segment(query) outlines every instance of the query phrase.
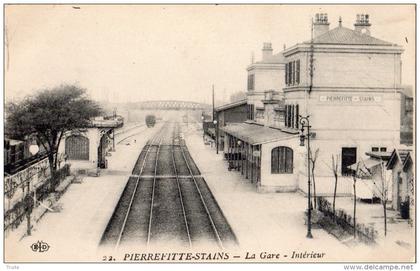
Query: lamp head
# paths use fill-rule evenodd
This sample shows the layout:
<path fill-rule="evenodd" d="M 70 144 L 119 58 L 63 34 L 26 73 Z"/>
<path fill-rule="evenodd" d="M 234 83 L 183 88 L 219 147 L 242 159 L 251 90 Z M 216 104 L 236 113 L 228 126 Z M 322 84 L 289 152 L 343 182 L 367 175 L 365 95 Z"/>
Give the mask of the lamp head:
<path fill-rule="evenodd" d="M 37 144 L 33 144 L 29 146 L 29 151 L 32 155 L 36 155 L 39 151 L 39 146 Z"/>
<path fill-rule="evenodd" d="M 300 146 L 304 146 L 305 144 L 305 136 L 302 132 L 302 135 L 301 133 L 299 137 L 300 139 Z"/>

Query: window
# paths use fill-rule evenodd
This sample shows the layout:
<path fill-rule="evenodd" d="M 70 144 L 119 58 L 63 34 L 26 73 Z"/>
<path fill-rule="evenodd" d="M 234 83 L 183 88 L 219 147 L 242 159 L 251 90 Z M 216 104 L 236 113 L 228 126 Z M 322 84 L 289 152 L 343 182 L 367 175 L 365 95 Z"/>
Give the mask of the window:
<path fill-rule="evenodd" d="M 253 74 L 249 74 L 248 77 L 248 86 L 247 84 L 248 91 L 254 90 L 255 79 L 255 75 Z"/>
<path fill-rule="evenodd" d="M 287 105 L 285 106 L 284 115 L 284 121 L 285 127 L 294 128 L 299 129 L 299 105 Z"/>
<path fill-rule="evenodd" d="M 291 117 L 291 120 L 290 127 L 293 128 L 295 124 L 294 123 L 295 120 L 294 115 L 294 111 L 295 105 L 291 105 L 291 115 L 290 113 Z"/>
<path fill-rule="evenodd" d="M 351 147 L 344 147 L 346 148 L 342 148 L 342 164 L 341 171 L 343 176 L 351 175 L 353 172 L 353 170 L 352 170 L 347 167 L 356 163 L 357 153 L 357 148 Z"/>
<path fill-rule="evenodd" d="M 287 127 L 290 127 L 291 123 L 291 105 L 287 105 Z"/>
<path fill-rule="evenodd" d="M 372 152 L 380 152 L 378 151 L 382 152 L 386 152 L 387 150 L 387 148 L 385 147 L 379 147 L 375 146 L 371 148 Z"/>
<path fill-rule="evenodd" d="M 288 69 L 288 81 L 289 85 L 292 85 L 293 84 L 291 75 L 292 73 L 291 61 L 290 63 L 289 61 L 288 66 L 289 66 Z"/>
<path fill-rule="evenodd" d="M 293 61 L 286 63 L 285 68 L 285 84 L 288 86 L 298 84 L 300 83 L 300 60 L 295 60 L 297 61 Z"/>
<path fill-rule="evenodd" d="M 408 112 L 412 112 L 413 110 L 413 98 L 409 97 L 406 97 L 405 100 L 405 111 Z"/>
<path fill-rule="evenodd" d="M 248 113 L 247 111 L 248 119 L 250 120 L 254 120 L 254 105 L 252 104 L 248 104 L 247 109 Z"/>
<path fill-rule="evenodd" d="M 295 80 L 295 61 L 292 61 L 291 64 L 291 82 L 294 86 Z"/>
<path fill-rule="evenodd" d="M 292 149 L 288 147 L 281 146 L 279 147 L 273 148 L 271 154 L 271 173 L 274 174 L 289 173 L 293 173 L 293 151 Z"/>

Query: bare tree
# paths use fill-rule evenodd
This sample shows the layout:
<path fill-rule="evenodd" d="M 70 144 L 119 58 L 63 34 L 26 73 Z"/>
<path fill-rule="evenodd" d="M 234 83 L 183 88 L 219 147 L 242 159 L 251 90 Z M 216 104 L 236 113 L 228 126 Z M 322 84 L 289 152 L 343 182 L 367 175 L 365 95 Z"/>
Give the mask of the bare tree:
<path fill-rule="evenodd" d="M 331 168 L 333 172 L 335 180 L 334 188 L 333 201 L 333 211 L 335 214 L 335 210 L 336 196 L 337 192 L 338 176 L 338 168 L 339 154 L 338 156 L 337 154 L 335 158 L 334 155 L 331 155 L 332 159 L 332 166 Z"/>
<path fill-rule="evenodd" d="M 314 206 L 315 211 L 317 207 L 316 198 L 317 200 L 316 189 L 315 172 L 316 161 L 317 161 L 318 156 L 319 152 L 319 148 L 318 147 L 313 155 L 312 156 L 312 151 L 310 154 L 310 163 L 312 179 L 313 187 Z"/>
<path fill-rule="evenodd" d="M 360 162 L 357 162 L 356 165 L 356 169 L 353 173 L 352 175 L 353 179 L 353 195 L 354 193 L 353 202 L 354 200 L 353 209 L 353 220 L 354 234 L 354 238 L 356 238 L 356 198 L 357 200 L 356 193 L 356 185 L 358 177 L 359 170 L 359 166 Z"/>
<path fill-rule="evenodd" d="M 389 188 L 391 183 L 391 178 L 386 176 L 386 169 L 384 161 L 380 161 L 382 162 L 378 165 L 380 166 L 374 167 L 378 170 L 369 169 L 366 165 L 363 165 L 364 173 L 369 176 L 370 176 L 373 183 L 372 190 L 376 195 L 379 195 L 383 209 L 384 219 L 384 235 L 387 236 L 387 211 L 386 207 L 388 200 L 389 192 Z"/>

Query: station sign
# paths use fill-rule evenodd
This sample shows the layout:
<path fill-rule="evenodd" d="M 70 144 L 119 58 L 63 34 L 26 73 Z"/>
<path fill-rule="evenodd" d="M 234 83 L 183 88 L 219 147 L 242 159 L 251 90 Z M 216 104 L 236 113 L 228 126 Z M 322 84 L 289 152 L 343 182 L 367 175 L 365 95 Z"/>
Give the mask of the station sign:
<path fill-rule="evenodd" d="M 341 103 L 346 103 L 351 104 L 349 103 L 365 104 L 378 103 L 382 101 L 382 97 L 380 96 L 368 95 L 322 95 L 319 97 L 319 101 L 325 103 L 338 103 L 343 104 Z"/>

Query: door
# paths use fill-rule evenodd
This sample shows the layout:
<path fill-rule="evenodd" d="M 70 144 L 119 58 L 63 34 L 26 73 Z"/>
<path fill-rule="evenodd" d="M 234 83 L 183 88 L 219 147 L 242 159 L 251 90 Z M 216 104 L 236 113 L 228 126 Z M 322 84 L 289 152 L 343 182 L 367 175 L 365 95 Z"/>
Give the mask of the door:
<path fill-rule="evenodd" d="M 65 141 L 65 152 L 69 160 L 89 160 L 89 139 L 83 136 L 79 135 L 73 135 L 68 137 L 67 137 Z"/>
<path fill-rule="evenodd" d="M 342 149 L 342 164 L 341 171 L 343 176 L 347 176 L 352 174 L 353 171 L 347 167 L 349 166 L 356 163 L 357 155 L 357 148 L 353 147 L 345 147 L 343 148 Z"/>

